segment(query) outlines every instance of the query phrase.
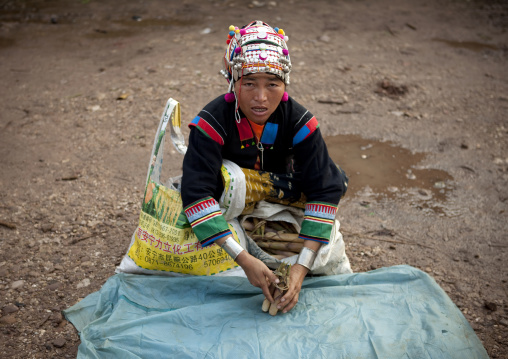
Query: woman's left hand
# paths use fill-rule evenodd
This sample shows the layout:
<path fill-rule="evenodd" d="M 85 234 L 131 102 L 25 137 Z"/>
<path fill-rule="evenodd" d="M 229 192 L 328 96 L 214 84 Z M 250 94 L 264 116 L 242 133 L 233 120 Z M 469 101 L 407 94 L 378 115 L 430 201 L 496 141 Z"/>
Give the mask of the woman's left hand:
<path fill-rule="evenodd" d="M 283 312 L 283 313 L 287 313 L 289 311 L 297 304 L 303 281 L 308 271 L 308 269 L 298 264 L 291 266 L 289 284 L 289 288 L 282 298 L 274 298 L 277 304 L 277 308 Z"/>

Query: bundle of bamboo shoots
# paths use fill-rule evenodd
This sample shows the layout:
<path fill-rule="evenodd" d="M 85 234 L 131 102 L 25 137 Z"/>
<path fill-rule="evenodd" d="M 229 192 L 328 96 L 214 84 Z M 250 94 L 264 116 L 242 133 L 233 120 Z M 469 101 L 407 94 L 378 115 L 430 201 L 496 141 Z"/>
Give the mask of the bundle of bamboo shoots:
<path fill-rule="evenodd" d="M 283 221 L 270 221 L 262 220 L 252 217 L 243 221 L 243 226 L 248 234 L 257 244 L 262 249 L 269 254 L 278 259 L 286 258 L 298 254 L 302 248 L 304 240 L 298 237 L 298 234 L 295 227 L 290 223 Z"/>
<path fill-rule="evenodd" d="M 269 312 L 273 316 L 277 315 L 278 310 L 277 305 L 282 297 L 287 291 L 289 289 L 289 285 L 291 264 L 281 263 L 278 268 L 274 273 L 279 279 L 279 283 L 275 285 L 273 296 L 274 300 L 275 298 L 275 303 L 270 303 L 268 299 L 265 298 L 262 305 L 262 312 Z"/>

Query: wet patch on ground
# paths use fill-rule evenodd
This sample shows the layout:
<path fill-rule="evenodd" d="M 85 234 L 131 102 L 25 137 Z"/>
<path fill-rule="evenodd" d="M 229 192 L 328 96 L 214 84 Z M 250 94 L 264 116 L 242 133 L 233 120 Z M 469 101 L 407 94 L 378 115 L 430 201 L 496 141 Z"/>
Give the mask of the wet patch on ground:
<path fill-rule="evenodd" d="M 443 170 L 422 167 L 420 163 L 427 157 L 425 153 L 414 153 L 391 142 L 383 142 L 366 139 L 353 135 L 339 135 L 325 138 L 331 158 L 345 170 L 349 178 L 348 197 L 364 191 L 370 192 L 374 195 L 391 199 L 404 198 L 422 210 L 429 211 L 442 215 L 452 215 L 456 214 L 447 205 L 449 194 L 453 188 L 453 177 Z"/>

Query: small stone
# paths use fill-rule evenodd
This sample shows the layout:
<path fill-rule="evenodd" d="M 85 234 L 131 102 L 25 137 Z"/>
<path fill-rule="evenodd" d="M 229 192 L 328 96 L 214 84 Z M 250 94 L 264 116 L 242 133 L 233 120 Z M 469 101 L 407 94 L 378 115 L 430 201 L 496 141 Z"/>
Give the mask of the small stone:
<path fill-rule="evenodd" d="M 484 307 L 489 310 L 493 312 L 497 310 L 497 304 L 493 302 L 488 302 L 488 301 L 484 303 Z"/>
<path fill-rule="evenodd" d="M 16 318 L 14 316 L 8 315 L 6 316 L 2 316 L 4 317 L 0 318 L 0 323 L 8 325 L 12 325 L 12 324 L 16 323 Z"/>
<path fill-rule="evenodd" d="M 24 280 L 18 280 L 11 283 L 11 289 L 19 289 L 24 286 L 25 282 Z"/>
<path fill-rule="evenodd" d="M 86 109 L 91 112 L 95 112 L 101 109 L 100 105 L 94 105 L 92 106 L 87 106 Z"/>
<path fill-rule="evenodd" d="M 61 287 L 61 283 L 60 282 L 57 282 L 53 283 L 47 286 L 47 289 L 51 291 L 53 291 L 59 289 Z"/>
<path fill-rule="evenodd" d="M 327 43 L 331 41 L 329 40 L 331 40 L 329 36 L 325 34 L 326 35 L 323 35 L 319 37 L 319 41 Z"/>
<path fill-rule="evenodd" d="M 51 223 L 45 223 L 41 225 L 41 229 L 44 233 L 48 232 L 52 230 L 54 225 Z"/>
<path fill-rule="evenodd" d="M 4 315 L 5 315 L 17 312 L 20 309 L 17 306 L 10 304 L 3 307 L 2 311 Z"/>
<path fill-rule="evenodd" d="M 52 322 L 54 327 L 58 327 L 61 323 L 63 320 L 63 315 L 60 313 L 62 312 L 56 312 L 52 314 L 51 319 Z"/>
<path fill-rule="evenodd" d="M 252 1 L 251 5 L 254 7 L 263 7 L 265 6 L 265 2 L 255 0 L 253 1 Z"/>
<path fill-rule="evenodd" d="M 52 341 L 52 344 L 57 348 L 61 348 L 66 344 L 66 340 L 65 339 L 60 337 Z"/>
<path fill-rule="evenodd" d="M 446 187 L 446 184 L 444 182 L 440 181 L 434 183 L 434 188 L 441 189 L 442 189 Z"/>
<path fill-rule="evenodd" d="M 91 283 L 89 278 L 86 278 L 84 279 L 77 284 L 77 288 L 79 288 L 77 289 L 89 286 Z"/>

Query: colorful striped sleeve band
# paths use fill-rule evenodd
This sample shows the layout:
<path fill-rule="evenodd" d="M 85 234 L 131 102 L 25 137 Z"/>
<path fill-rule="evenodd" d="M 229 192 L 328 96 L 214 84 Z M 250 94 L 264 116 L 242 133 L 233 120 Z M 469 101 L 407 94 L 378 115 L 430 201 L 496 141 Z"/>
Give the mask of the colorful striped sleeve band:
<path fill-rule="evenodd" d="M 308 202 L 305 207 L 305 213 L 299 237 L 305 240 L 314 240 L 325 244 L 329 242 L 330 237 L 337 209 L 337 205 L 323 202 Z"/>
<path fill-rule="evenodd" d="M 212 244 L 215 240 L 232 234 L 225 219 L 222 215 L 219 205 L 215 199 L 211 197 L 206 197 L 187 206 L 184 210 L 193 230 L 202 246 L 206 246 Z"/>
<path fill-rule="evenodd" d="M 319 128 L 319 124 L 316 118 L 312 117 L 296 134 L 293 139 L 293 146 L 294 146 L 303 141 Z"/>
<path fill-rule="evenodd" d="M 205 135 L 221 145 L 224 145 L 224 141 L 222 137 L 206 120 L 198 116 L 196 116 L 191 122 L 189 125 L 189 128 L 195 127 Z"/>

